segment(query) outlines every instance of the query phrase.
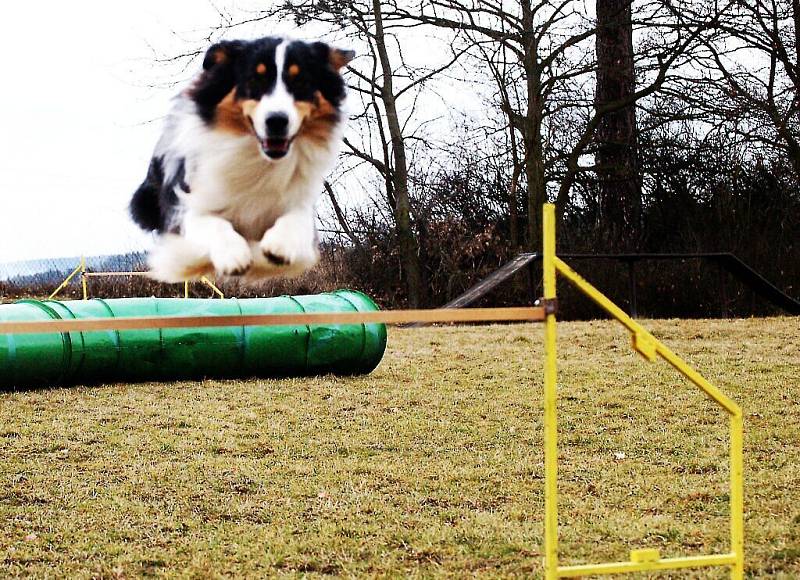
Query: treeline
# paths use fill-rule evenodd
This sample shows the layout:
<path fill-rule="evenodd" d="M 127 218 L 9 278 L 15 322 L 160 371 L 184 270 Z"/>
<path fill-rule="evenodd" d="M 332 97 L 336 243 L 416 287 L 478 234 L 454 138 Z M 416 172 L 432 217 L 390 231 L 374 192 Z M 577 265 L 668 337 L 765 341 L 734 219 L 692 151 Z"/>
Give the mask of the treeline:
<path fill-rule="evenodd" d="M 794 171 L 785 159 L 750 159 L 744 147 L 718 139 L 702 139 L 690 132 L 674 133 L 662 130 L 639 140 L 642 154 L 641 173 L 645 184 L 640 218 L 642 234 L 635 251 L 657 253 L 732 252 L 792 296 L 800 295 L 800 260 L 797 253 L 800 236 L 800 188 Z M 504 197 L 509 186 L 489 163 L 464 156 L 462 164 L 428 182 L 427 227 L 419 232 L 420 253 L 431 304 L 444 304 L 526 248 L 510 244 L 512 227 Z M 758 297 L 726 271 L 704 260 L 641 262 L 636 267 L 639 314 L 662 317 L 773 314 L 781 311 Z M 363 287 L 387 304 L 406 306 L 406 296 L 398 292 L 398 280 L 403 280 L 403 268 L 391 226 L 376 224 L 360 217 L 356 229 L 366 232 L 359 243 L 338 251 L 346 256 L 348 275 L 343 282 Z M 598 179 L 587 172 L 579 181 L 580 194 L 566 209 L 560 228 L 559 249 L 565 253 L 607 253 L 616 249 L 603 222 Z M 621 304 L 626 305 L 630 295 L 628 266 L 615 260 L 575 262 L 575 266 Z M 541 293 L 539 269 L 522 272 L 513 281 L 487 297 L 482 305 L 507 305 L 526 303 Z M 598 313 L 584 299 L 562 301 L 567 317 L 591 317 Z M 527 210 L 520 202 L 515 215 L 522 224 L 528 221 Z"/>
<path fill-rule="evenodd" d="M 800 230 L 800 189 L 793 168 L 782 159 L 750 158 L 746 148 L 728 140 L 702 138 L 690 130 L 678 133 L 661 129 L 640 140 L 646 196 L 643 201 L 641 252 L 731 251 L 795 298 L 799 293 L 800 263 L 796 256 Z M 418 223 L 427 224 L 419 233 L 420 258 L 432 306 L 446 303 L 526 248 L 510 244 L 512 227 L 507 204 L 508 181 L 493 158 L 482 157 L 476 150 L 454 160 L 452 168 L 425 175 L 424 213 Z M 386 307 L 408 306 L 402 257 L 390 222 L 374 219 L 367 207 L 347 220 L 354 240 L 344 235 L 330 240 L 323 247 L 323 261 L 317 269 L 297 280 L 276 280 L 254 288 L 229 281 L 218 284 L 228 296 L 261 296 L 310 293 L 349 287 L 366 291 Z M 690 260 L 683 262 L 653 262 L 637 264 L 637 294 L 639 315 L 667 317 L 773 314 L 781 311 L 758 297 L 727 272 L 706 261 Z M 603 253 L 609 247 L 598 198 L 596 177 L 586 172 L 579 181 L 580 194 L 564 213 L 560 246 L 564 252 Z M 140 278 L 91 279 L 89 289 L 91 296 L 183 296 L 183 285 L 164 285 Z M 574 262 L 574 266 L 625 307 L 630 295 L 628 266 L 613 261 Z M 526 270 L 481 301 L 481 305 L 511 305 L 529 303 L 541 293 L 539 268 Z M 561 285 L 563 318 L 586 318 L 598 314 L 588 302 Z M 0 296 L 43 296 L 56 286 L 50 282 L 34 286 L 0 285 Z M 527 221 L 524 186 L 520 189 L 515 216 L 523 225 Z M 193 297 L 214 297 L 210 288 L 196 282 L 189 288 Z M 65 291 L 64 297 L 80 297 L 80 286 L 76 283 Z"/>

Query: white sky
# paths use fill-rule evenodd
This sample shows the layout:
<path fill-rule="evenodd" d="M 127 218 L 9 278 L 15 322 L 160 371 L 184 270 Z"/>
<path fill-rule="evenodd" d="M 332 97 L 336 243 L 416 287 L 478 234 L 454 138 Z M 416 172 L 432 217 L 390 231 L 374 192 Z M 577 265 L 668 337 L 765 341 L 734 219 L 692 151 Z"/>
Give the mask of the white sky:
<path fill-rule="evenodd" d="M 153 65 L 154 57 L 176 53 L 198 44 L 219 18 L 211 3 L 200 0 L 140 0 L 136 2 L 83 1 L 61 2 L 5 2 L 0 13 L 0 52 L 3 56 L 0 100 L 0 262 L 32 258 L 102 254 L 141 248 L 150 240 L 129 221 L 126 209 L 130 196 L 144 177 L 151 152 L 160 131 L 160 121 L 176 88 L 168 87 L 171 71 Z"/>

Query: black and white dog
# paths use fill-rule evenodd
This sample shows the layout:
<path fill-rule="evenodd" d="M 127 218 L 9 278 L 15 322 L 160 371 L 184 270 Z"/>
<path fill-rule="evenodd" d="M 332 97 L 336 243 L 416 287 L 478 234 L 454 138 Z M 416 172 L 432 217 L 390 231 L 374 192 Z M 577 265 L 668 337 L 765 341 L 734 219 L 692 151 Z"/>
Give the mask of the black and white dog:
<path fill-rule="evenodd" d="M 211 273 L 252 277 L 299 274 L 314 266 L 319 258 L 314 206 L 323 186 L 323 178 L 338 154 L 342 128 L 341 109 L 345 96 L 345 84 L 339 72 L 355 55 L 320 42 L 308 43 L 271 36 L 253 41 L 224 41 L 212 46 L 204 57 L 203 70 L 188 89 L 176 97 L 153 155 L 146 178 L 129 204 L 132 217 L 142 228 L 161 234 L 150 256 L 151 276 L 166 282 L 176 282 Z"/>

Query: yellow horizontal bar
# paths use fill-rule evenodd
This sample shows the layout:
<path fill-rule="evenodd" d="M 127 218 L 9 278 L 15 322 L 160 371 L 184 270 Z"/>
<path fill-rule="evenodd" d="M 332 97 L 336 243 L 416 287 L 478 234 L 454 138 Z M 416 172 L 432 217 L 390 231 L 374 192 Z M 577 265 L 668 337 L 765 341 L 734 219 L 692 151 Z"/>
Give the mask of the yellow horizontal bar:
<path fill-rule="evenodd" d="M 203 316 L 128 317 L 105 319 L 68 319 L 64 320 L 0 322 L 0 334 L 27 334 L 42 333 L 171 328 L 302 325 L 317 324 L 403 323 L 414 322 L 486 322 L 509 321 L 541 321 L 545 319 L 544 309 L 540 307 L 509 307 L 500 308 L 437 309 L 423 310 L 390 310 L 363 312 L 331 312 L 247 315 Z"/>
<path fill-rule="evenodd" d="M 622 562 L 569 566 L 558 566 L 557 573 L 559 578 L 576 577 L 588 575 L 601 575 L 627 573 L 643 571 L 706 567 L 723 566 L 736 564 L 736 554 L 726 554 L 688 557 L 670 558 L 644 562 Z"/>

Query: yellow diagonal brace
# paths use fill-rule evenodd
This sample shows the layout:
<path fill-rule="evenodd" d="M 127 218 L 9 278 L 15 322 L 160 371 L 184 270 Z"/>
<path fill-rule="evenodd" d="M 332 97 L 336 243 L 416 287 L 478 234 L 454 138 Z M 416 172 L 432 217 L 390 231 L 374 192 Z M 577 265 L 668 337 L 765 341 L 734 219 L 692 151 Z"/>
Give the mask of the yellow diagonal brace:
<path fill-rule="evenodd" d="M 224 299 L 225 297 L 224 293 L 209 279 L 205 276 L 203 276 L 199 279 L 210 288 L 219 298 Z"/>
<path fill-rule="evenodd" d="M 560 259 L 556 257 L 554 261 L 557 271 L 566 278 L 610 315 L 624 325 L 630 332 L 644 340 L 656 350 L 654 351 L 675 368 L 688 379 L 703 390 L 708 396 L 726 410 L 729 414 L 734 416 L 741 415 L 741 409 L 737 404 L 704 378 L 679 357 L 598 290 Z"/>
<path fill-rule="evenodd" d="M 48 300 L 53 300 L 71 281 L 79 272 L 81 272 L 84 265 L 83 258 L 81 262 L 48 297 Z"/>

